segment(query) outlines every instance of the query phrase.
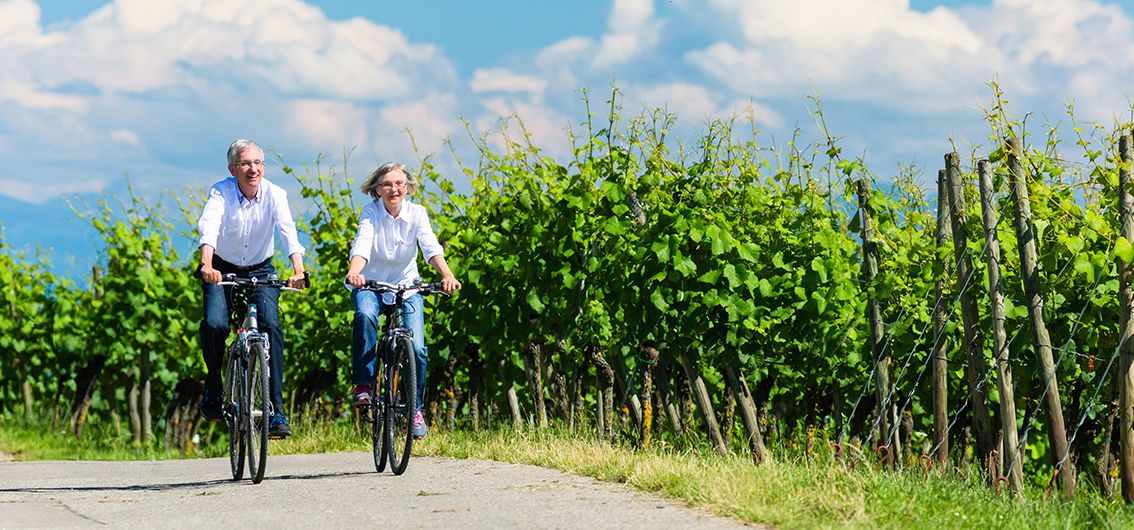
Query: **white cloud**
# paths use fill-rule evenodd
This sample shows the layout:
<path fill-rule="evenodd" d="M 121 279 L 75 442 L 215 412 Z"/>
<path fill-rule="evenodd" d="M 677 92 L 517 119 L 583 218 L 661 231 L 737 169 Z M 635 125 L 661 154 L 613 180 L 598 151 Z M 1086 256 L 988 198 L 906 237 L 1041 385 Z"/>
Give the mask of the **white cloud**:
<path fill-rule="evenodd" d="M 41 204 L 54 197 L 59 195 L 77 193 L 95 193 L 105 189 L 107 181 L 97 178 L 67 182 L 52 182 L 51 188 L 45 187 L 43 181 L 38 179 L 34 180 L 7 178 L 0 178 L 0 189 L 4 190 L 4 194 L 29 203 Z"/>
<path fill-rule="evenodd" d="M 655 13 L 652 0 L 616 0 L 608 18 L 608 31 L 601 39 L 592 66 L 597 69 L 604 69 L 623 64 L 647 52 L 657 43 L 661 29 L 661 23 L 654 17 Z"/>
<path fill-rule="evenodd" d="M 478 69 L 474 72 L 470 87 L 474 93 L 495 92 L 520 92 L 529 93 L 538 98 L 542 95 L 548 84 L 546 80 L 535 76 L 516 73 L 509 70 L 498 68 L 491 68 L 487 69 Z"/>
<path fill-rule="evenodd" d="M 813 83 L 822 93 L 846 100 L 914 106 L 955 106 L 962 99 L 969 100 L 982 86 L 992 60 L 982 39 L 956 13 L 939 7 L 925 14 L 910 9 L 905 0 L 821 0 L 787 3 L 770 0 L 718 0 L 714 3 L 723 24 L 735 24 L 742 38 L 732 41 L 723 40 L 686 54 L 686 59 L 740 96 L 773 97 L 802 97 Z"/>
<path fill-rule="evenodd" d="M 141 146 L 141 140 L 136 133 L 126 129 L 116 129 L 109 132 L 109 137 L 112 141 L 132 146 Z"/>
<path fill-rule="evenodd" d="M 134 171 L 176 187 L 186 171 L 214 171 L 216 166 L 193 154 L 211 150 L 237 136 L 253 137 L 270 147 L 297 157 L 367 145 L 387 132 L 373 130 L 384 116 L 397 120 L 412 115 L 420 137 L 434 143 L 457 124 L 454 98 L 447 94 L 462 87 L 451 64 L 434 45 L 410 42 L 402 32 L 364 19 L 330 20 L 318 9 L 299 0 L 114 0 L 81 19 L 41 27 L 39 6 L 27 0 L 0 0 L 0 104 L 9 133 L 0 143 L 0 159 L 16 161 L 0 169 L 0 181 L 19 182 L 31 173 L 17 161 L 43 159 L 59 183 L 49 194 L 90 190 Z M 68 145 L 66 158 L 54 157 L 47 146 Z M 6 186 L 0 193 L 25 197 L 19 186 Z M 103 171 L 107 178 L 89 179 L 88 171 Z M 136 151 L 144 145 L 147 158 L 139 159 Z M 439 150 L 440 144 L 426 144 L 424 149 Z"/>
<path fill-rule="evenodd" d="M 57 93 L 47 90 L 40 89 L 31 83 L 12 80 L 2 80 L 0 84 L 0 103 L 7 101 L 32 109 L 55 109 L 81 113 L 85 112 L 89 106 L 88 100 L 82 97 Z"/>
<path fill-rule="evenodd" d="M 420 155 L 426 155 L 437 149 L 441 148 L 446 138 L 460 130 L 461 125 L 458 119 L 457 100 L 449 93 L 428 93 L 419 99 L 388 106 L 380 110 L 378 124 L 373 132 L 371 145 L 376 152 L 395 155 L 404 160 L 417 155 L 409 144 L 406 131 L 412 133 L 414 141 L 424 151 Z"/>

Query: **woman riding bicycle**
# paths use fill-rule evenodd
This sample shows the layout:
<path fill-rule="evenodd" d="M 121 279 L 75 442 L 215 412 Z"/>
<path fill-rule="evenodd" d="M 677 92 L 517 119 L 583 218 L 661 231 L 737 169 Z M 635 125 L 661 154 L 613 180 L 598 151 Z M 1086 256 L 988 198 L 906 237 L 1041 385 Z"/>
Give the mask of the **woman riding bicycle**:
<path fill-rule="evenodd" d="M 417 184 L 403 165 L 390 162 L 378 167 L 361 186 L 361 191 L 375 199 L 362 208 L 357 233 L 350 251 L 350 264 L 345 283 L 355 288 L 364 286 L 367 280 L 377 280 L 395 284 L 407 284 L 419 277 L 417 262 L 419 246 L 426 260 L 442 276 L 441 285 L 448 294 L 461 288 L 461 284 L 449 269 L 425 208 L 408 200 L 408 196 L 416 191 Z M 372 382 L 376 363 L 375 349 L 378 333 L 378 320 L 383 303 L 373 291 L 353 290 L 351 296 L 355 311 L 352 342 L 352 403 L 357 407 L 369 405 L 373 398 Z M 427 354 L 424 338 L 423 297 L 418 294 L 406 299 L 403 311 L 404 326 L 412 332 L 417 371 L 417 409 L 413 424 L 414 438 L 423 438 L 428 431 L 421 411 L 424 400 Z"/>

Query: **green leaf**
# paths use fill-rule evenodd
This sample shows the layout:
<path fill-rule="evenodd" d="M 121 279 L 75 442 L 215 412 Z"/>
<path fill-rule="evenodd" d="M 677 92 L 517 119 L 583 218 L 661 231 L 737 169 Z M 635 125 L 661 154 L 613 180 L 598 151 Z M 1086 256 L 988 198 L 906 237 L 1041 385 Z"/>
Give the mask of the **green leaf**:
<path fill-rule="evenodd" d="M 769 297 L 772 293 L 772 285 L 767 279 L 761 278 L 759 281 L 759 291 L 762 297 Z"/>
<path fill-rule="evenodd" d="M 527 303 L 532 309 L 538 313 L 541 313 L 545 306 L 540 299 L 540 298 L 534 287 L 527 294 L 526 299 Z"/>
<path fill-rule="evenodd" d="M 1129 241 L 1122 236 L 1119 236 L 1115 244 L 1114 254 L 1128 264 L 1134 262 L 1134 248 Z"/>

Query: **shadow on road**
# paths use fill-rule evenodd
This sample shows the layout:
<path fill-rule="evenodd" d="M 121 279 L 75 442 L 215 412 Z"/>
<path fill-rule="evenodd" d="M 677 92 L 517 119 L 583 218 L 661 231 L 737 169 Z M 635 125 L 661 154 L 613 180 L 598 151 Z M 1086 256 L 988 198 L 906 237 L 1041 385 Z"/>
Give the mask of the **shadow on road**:
<path fill-rule="evenodd" d="M 167 491 L 183 489 L 192 489 L 204 487 L 215 487 L 228 485 L 235 486 L 255 486 L 250 481 L 244 480 L 236 481 L 229 479 L 219 479 L 217 480 L 170 483 L 140 484 L 128 485 L 39 487 L 34 486 L 21 488 L 0 488 L 0 493 L 41 493 L 99 491 Z M 266 476 L 265 481 L 275 481 L 284 480 L 297 481 L 366 475 L 393 476 L 369 472 L 345 472 L 302 474 L 293 474 L 274 476 Z"/>

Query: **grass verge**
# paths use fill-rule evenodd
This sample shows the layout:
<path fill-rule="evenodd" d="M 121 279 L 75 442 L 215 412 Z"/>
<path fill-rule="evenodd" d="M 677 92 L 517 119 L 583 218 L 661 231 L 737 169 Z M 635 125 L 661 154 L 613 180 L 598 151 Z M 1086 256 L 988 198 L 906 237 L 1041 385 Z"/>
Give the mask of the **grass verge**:
<path fill-rule="evenodd" d="M 786 455 L 754 466 L 749 459 L 736 456 L 722 458 L 706 450 L 679 451 L 672 448 L 635 449 L 554 431 L 515 431 L 447 432 L 435 429 L 428 438 L 415 445 L 414 454 L 443 457 L 487 459 L 553 468 L 606 481 L 619 482 L 728 517 L 785 528 L 1134 528 L 1134 511 L 1128 510 L 1119 499 L 1101 499 L 1086 487 L 1074 502 L 1045 497 L 1042 490 L 1031 486 L 1022 500 L 996 496 L 975 473 L 924 473 L 918 470 L 882 471 L 866 464 L 852 468 L 827 456 Z M 55 459 L 154 459 L 182 457 L 177 450 L 143 449 L 105 433 L 93 432 L 83 441 L 36 426 L 0 422 L 0 449 L 20 460 Z M 270 454 L 370 451 L 368 432 L 350 421 L 295 423 L 295 437 L 271 443 Z M 192 456 L 224 456 L 228 448 L 223 426 L 218 425 L 201 429 L 204 443 L 194 448 Z"/>

